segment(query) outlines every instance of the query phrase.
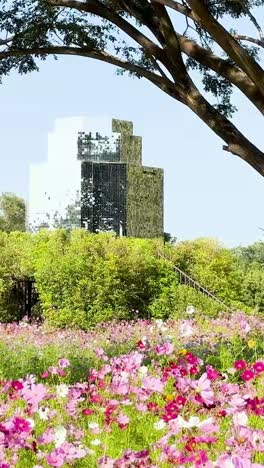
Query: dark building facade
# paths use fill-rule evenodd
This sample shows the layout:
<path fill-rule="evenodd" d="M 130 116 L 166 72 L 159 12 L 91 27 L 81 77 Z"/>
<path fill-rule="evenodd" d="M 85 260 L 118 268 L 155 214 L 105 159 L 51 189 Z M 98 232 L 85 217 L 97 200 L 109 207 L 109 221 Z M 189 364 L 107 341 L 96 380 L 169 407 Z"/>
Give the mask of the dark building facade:
<path fill-rule="evenodd" d="M 78 158 L 81 162 L 81 226 L 92 232 L 114 232 L 118 235 L 133 237 L 156 238 L 163 236 L 163 169 L 142 166 L 142 138 L 133 135 L 133 122 L 122 121 L 113 119 L 112 124 L 113 137 L 102 137 L 98 132 L 94 138 L 91 134 L 80 133 L 78 139 Z"/>

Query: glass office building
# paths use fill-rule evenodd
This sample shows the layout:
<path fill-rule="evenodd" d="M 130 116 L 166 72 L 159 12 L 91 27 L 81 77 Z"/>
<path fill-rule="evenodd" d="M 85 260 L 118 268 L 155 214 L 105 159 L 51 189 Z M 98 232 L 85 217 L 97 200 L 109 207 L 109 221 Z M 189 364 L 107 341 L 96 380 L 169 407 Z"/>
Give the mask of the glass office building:
<path fill-rule="evenodd" d="M 114 232 L 118 235 L 134 237 L 155 238 L 163 236 L 163 169 L 142 166 L 142 138 L 133 135 L 133 124 L 130 122 L 113 119 L 112 124 L 113 135 L 109 137 L 103 137 L 97 132 L 94 136 L 90 133 L 80 132 L 78 138 L 78 159 L 81 164 L 81 226 L 92 232 Z"/>

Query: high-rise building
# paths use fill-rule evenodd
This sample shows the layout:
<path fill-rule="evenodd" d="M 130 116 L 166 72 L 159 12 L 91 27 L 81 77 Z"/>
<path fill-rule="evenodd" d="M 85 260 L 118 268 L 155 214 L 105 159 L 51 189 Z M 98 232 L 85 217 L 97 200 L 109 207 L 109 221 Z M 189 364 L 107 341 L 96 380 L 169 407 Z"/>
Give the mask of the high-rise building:
<path fill-rule="evenodd" d="M 142 166 L 142 138 L 133 135 L 133 122 L 112 119 L 112 137 L 103 137 L 97 132 L 94 137 L 91 133 L 80 132 L 78 138 L 78 159 L 81 163 L 81 226 L 92 232 L 110 231 L 120 235 L 135 237 L 154 238 L 163 236 L 163 169 Z"/>

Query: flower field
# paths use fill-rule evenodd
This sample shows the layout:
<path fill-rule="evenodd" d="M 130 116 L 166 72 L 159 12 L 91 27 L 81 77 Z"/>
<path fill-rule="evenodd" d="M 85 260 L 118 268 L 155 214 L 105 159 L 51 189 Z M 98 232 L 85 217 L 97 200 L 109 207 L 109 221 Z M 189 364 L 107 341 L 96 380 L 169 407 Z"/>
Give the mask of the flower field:
<path fill-rule="evenodd" d="M 185 315 L 181 321 L 155 321 L 113 322 L 101 325 L 86 333 L 79 330 L 51 330 L 41 326 L 22 324 L 0 325 L 0 468 L 96 467 L 103 468 L 149 468 L 178 466 L 182 467 L 255 468 L 264 466 L 264 354 L 263 340 L 264 322 L 260 317 L 238 313 L 213 319 Z"/>

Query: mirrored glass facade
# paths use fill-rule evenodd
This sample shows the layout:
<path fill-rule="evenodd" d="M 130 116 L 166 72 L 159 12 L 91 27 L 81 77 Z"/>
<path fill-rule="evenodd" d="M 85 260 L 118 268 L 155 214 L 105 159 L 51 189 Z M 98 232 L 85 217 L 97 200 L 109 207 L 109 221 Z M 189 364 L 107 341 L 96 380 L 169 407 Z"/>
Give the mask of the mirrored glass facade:
<path fill-rule="evenodd" d="M 111 138 L 103 137 L 97 133 L 94 138 L 91 134 L 80 133 L 78 137 L 78 158 L 81 162 L 81 226 L 92 232 L 114 232 L 118 235 L 137 237 L 154 238 L 163 236 L 163 170 L 161 169 L 142 166 L 142 142 L 141 138 L 133 135 L 133 126 L 132 122 L 112 120 L 112 130 L 117 133 Z"/>

